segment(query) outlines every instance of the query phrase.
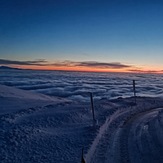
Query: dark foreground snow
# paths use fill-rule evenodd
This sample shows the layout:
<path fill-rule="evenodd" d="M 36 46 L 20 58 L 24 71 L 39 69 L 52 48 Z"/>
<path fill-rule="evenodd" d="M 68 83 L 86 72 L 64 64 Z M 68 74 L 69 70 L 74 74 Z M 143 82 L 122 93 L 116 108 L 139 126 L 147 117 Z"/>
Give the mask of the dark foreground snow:
<path fill-rule="evenodd" d="M 92 116 L 89 103 L 71 101 L 59 98 L 52 98 L 44 95 L 32 93 L 1 85 L 0 89 L 0 162 L 5 163 L 24 163 L 28 162 L 33 163 L 37 162 L 42 163 L 60 163 L 65 162 L 70 163 L 76 163 L 80 162 L 82 149 L 84 146 L 84 157 L 87 163 L 102 163 L 107 162 L 111 163 L 132 162 L 134 163 L 139 162 L 162 162 L 163 158 L 163 100 L 158 98 L 153 98 L 137 97 L 137 105 L 134 104 L 134 98 L 122 98 L 113 100 L 103 99 L 95 101 L 95 111 L 96 125 L 93 125 L 92 120 Z"/>

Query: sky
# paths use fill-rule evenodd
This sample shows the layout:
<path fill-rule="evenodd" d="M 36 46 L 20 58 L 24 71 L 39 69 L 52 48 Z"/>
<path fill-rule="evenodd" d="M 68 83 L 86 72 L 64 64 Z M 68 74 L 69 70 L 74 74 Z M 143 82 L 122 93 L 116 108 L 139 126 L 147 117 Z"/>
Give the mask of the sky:
<path fill-rule="evenodd" d="M 153 0 L 0 0 L 0 65 L 10 66 L 14 67 L 35 69 L 58 70 L 93 71 L 112 72 L 163 72 L 163 1 Z"/>

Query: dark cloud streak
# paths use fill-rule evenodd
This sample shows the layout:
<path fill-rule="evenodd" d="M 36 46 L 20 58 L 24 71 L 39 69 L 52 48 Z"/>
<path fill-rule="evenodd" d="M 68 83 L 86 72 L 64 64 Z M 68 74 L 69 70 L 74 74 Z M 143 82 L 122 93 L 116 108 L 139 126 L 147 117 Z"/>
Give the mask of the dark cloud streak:
<path fill-rule="evenodd" d="M 138 73 L 148 73 L 146 74 L 150 73 L 148 74 L 152 73 L 151 74 L 159 73 L 163 73 L 163 70 L 149 70 L 135 69 L 131 69 L 133 70 L 128 70 L 129 72 Z"/>
<path fill-rule="evenodd" d="M 71 67 L 75 66 L 82 67 L 99 68 L 103 69 L 110 68 L 115 69 L 130 68 L 134 66 L 127 65 L 117 62 L 112 62 L 108 63 L 104 62 L 100 62 L 90 61 L 80 62 L 64 61 L 65 62 L 60 62 L 52 64 L 52 65 L 57 66 L 64 66 Z"/>
<path fill-rule="evenodd" d="M 111 69 L 118 69 L 129 68 L 133 68 L 133 66 L 120 63 L 121 62 L 108 62 L 110 63 L 104 62 L 89 61 L 81 62 L 76 62 L 67 60 L 65 61 L 60 62 L 62 61 L 60 61 L 51 63 L 47 61 L 42 59 L 31 61 L 16 61 L 4 59 L 0 59 L 0 64 L 3 65 L 19 65 L 23 66 L 24 64 L 24 66 L 28 65 L 35 66 L 49 66 L 64 67 L 62 66 L 67 67 L 82 67 L 93 68 L 108 69 L 106 68 Z"/>
<path fill-rule="evenodd" d="M 42 60 L 28 61 L 17 61 L 2 59 L 0 59 L 0 64 L 5 65 L 32 65 L 41 66 L 45 66 L 43 65 L 47 63 L 47 61 L 46 60 Z"/>
<path fill-rule="evenodd" d="M 119 62 L 104 63 L 102 62 L 81 62 L 77 65 L 80 66 L 89 67 L 104 68 L 111 68 L 118 69 L 121 68 L 119 69 L 123 68 L 127 68 L 131 67 L 131 66 L 119 63 Z"/>

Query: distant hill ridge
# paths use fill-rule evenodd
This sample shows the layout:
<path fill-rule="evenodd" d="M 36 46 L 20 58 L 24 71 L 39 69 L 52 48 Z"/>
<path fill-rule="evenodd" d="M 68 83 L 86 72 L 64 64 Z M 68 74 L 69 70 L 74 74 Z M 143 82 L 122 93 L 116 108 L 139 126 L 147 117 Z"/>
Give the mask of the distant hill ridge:
<path fill-rule="evenodd" d="M 18 68 L 9 67 L 7 66 L 0 66 L 0 69 L 5 70 L 22 70 Z"/>

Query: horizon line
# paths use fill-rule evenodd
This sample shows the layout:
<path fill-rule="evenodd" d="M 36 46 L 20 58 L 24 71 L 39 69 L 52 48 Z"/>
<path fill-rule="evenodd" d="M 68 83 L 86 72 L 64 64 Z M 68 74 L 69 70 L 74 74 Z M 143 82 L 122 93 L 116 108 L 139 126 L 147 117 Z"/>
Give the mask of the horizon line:
<path fill-rule="evenodd" d="M 96 70 L 80 70 L 78 69 L 79 70 L 64 69 L 66 70 L 62 69 L 47 69 L 31 68 L 25 68 L 16 66 L 12 66 L 0 65 L 0 67 L 4 67 L 2 66 L 6 67 L 11 68 L 10 71 L 11 69 L 24 70 L 39 71 L 55 71 L 70 72 L 76 72 L 91 73 L 122 73 L 137 74 L 163 74 L 163 72 L 161 71 L 145 71 L 141 70 L 129 71 L 125 70 L 127 71 L 117 71 L 119 70 L 115 71 L 107 70 L 108 71 Z"/>

